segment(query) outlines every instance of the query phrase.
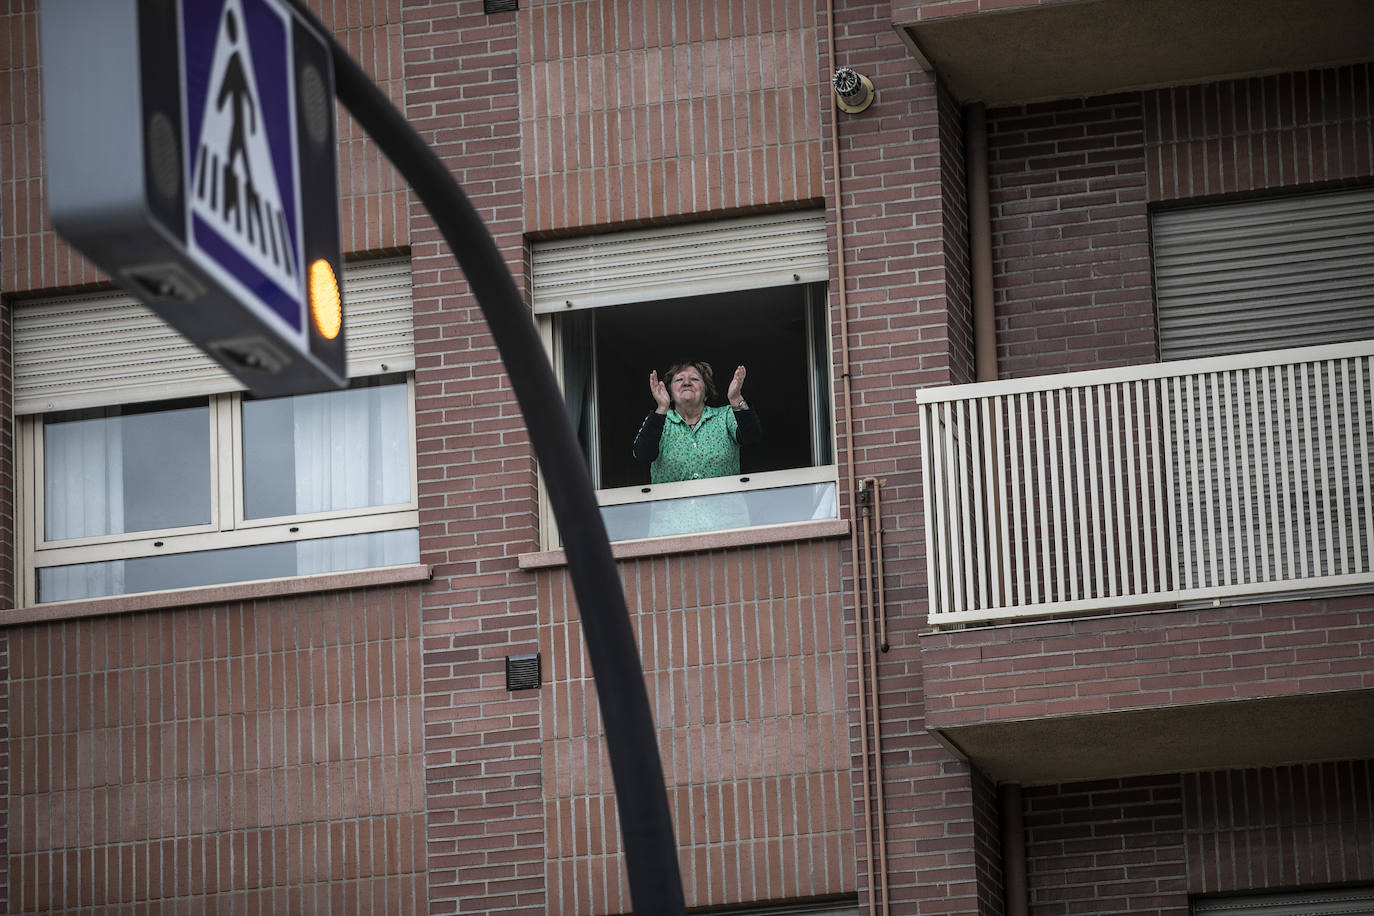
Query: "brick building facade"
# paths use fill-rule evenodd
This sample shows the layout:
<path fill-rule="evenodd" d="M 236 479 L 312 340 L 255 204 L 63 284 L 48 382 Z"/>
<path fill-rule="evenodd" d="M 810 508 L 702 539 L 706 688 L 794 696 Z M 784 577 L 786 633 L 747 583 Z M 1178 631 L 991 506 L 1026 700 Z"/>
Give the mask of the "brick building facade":
<path fill-rule="evenodd" d="M 634 399 L 678 332 L 664 317 L 681 304 L 704 318 L 688 340 L 752 369 L 745 390 L 773 435 L 793 419 L 814 434 L 727 490 L 666 490 L 662 498 L 787 496 L 769 523 L 626 538 L 614 544 L 651 697 L 689 907 L 789 912 L 1187 914 L 1227 894 L 1366 893 L 1374 886 L 1374 536 L 1369 295 L 1313 333 L 1335 347 L 1278 361 L 1306 367 L 1287 411 L 1231 421 L 1214 445 L 1241 484 L 1211 473 L 1196 431 L 1224 404 L 1269 401 L 1270 362 L 1244 355 L 1235 383 L 1195 365 L 1166 377 L 1164 317 L 1179 299 L 1163 279 L 1168 218 L 1213 208 L 1222 232 L 1240 232 L 1226 207 L 1309 199 L 1328 222 L 1330 195 L 1351 195 L 1353 244 L 1374 245 L 1374 24 L 1360 0 L 1326 0 L 1300 23 L 1279 2 L 1163 4 L 1150 13 L 1131 3 L 524 0 L 514 12 L 486 12 L 483 2 L 345 1 L 309 4 L 450 168 L 497 240 L 573 402 L 578 348 L 597 353 L 592 411 L 630 389 L 628 419 L 607 408 L 594 427 L 633 429 L 653 402 Z M 0 565 L 0 895 L 11 912 L 616 913 L 630 909 L 610 773 L 569 577 L 518 406 L 475 299 L 433 221 L 353 120 L 339 111 L 340 205 L 349 302 L 376 270 L 407 320 L 391 357 L 350 359 L 361 391 L 405 391 L 410 462 L 405 495 L 316 512 L 301 503 L 258 525 L 241 506 L 194 530 L 166 524 L 56 535 L 58 427 L 136 402 L 208 410 L 234 475 L 245 462 L 249 405 L 231 386 L 102 389 L 89 376 L 30 394 L 44 356 L 40 316 L 120 307 L 114 286 L 54 234 L 46 211 L 38 2 L 15 0 L 0 15 L 0 353 L 6 410 L 0 438 L 0 537 L 13 563 Z M 416 549 L 313 567 L 297 554 L 293 573 L 166 581 L 63 594 L 59 571 L 84 562 L 135 565 L 168 541 L 186 557 L 311 538 L 412 536 Z M 1331 452 L 1336 470 L 1304 477 L 1310 498 L 1281 502 L 1290 465 L 1243 457 L 1245 440 L 1281 447 L 1310 403 L 1326 425 L 1291 432 L 1295 456 Z M 961 459 L 935 428 L 1023 410 L 1024 457 L 997 451 L 1003 432 L 985 419 L 984 451 Z M 588 441 L 609 513 L 651 504 L 614 480 L 614 457 Z M 875 87 L 862 111 L 837 110 L 830 76 L 849 66 Z M 1172 509 L 1169 541 L 1127 510 L 1134 492 Z M 539 653 L 539 688 L 507 690 L 506 659 Z M 1333 273 L 1359 288 L 1363 248 L 1326 272 L 1299 258 L 1298 276 Z M 1106 402 L 1100 461 L 1078 412 Z M 1100 521 L 1072 493 L 1101 489 L 1120 513 Z M 1301 542 L 1300 574 L 1252 561 Z M 568 251 L 587 292 L 559 293 L 558 258 Z M 1145 415 L 1175 417 L 1177 441 L 1127 425 Z M 976 531 L 1000 546 L 988 563 L 958 549 Z M 1285 350 L 1285 317 L 1246 354 Z M 795 333 L 751 323 L 773 299 Z M 1234 301 L 1267 322 L 1264 293 Z M 583 304 L 618 285 L 652 292 Z M 1086 584 L 1120 556 L 1107 592 Z M 617 376 L 614 347 L 644 362 Z M 957 598 L 963 576 L 994 597 Z M 1200 409 L 1176 399 L 1211 386 Z M 999 490 L 991 467 L 1016 468 Z"/>

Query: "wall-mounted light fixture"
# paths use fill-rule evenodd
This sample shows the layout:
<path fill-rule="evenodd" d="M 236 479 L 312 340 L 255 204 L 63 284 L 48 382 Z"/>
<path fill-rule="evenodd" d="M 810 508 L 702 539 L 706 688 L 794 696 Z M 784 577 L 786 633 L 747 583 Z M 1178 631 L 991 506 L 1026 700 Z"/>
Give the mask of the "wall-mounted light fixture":
<path fill-rule="evenodd" d="M 834 74 L 832 83 L 836 98 L 836 104 L 844 111 L 850 113 L 861 112 L 871 105 L 874 98 L 874 87 L 869 78 L 848 67 L 841 67 Z"/>

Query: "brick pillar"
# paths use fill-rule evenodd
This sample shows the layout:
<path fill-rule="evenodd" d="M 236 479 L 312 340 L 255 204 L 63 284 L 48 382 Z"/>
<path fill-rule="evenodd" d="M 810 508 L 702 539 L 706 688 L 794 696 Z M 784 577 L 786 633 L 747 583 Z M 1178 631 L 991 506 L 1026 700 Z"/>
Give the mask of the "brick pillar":
<path fill-rule="evenodd" d="M 416 202 L 410 212 L 417 370 L 417 422 L 422 560 L 434 567 L 434 580 L 423 596 L 425 739 L 431 912 L 545 912 L 538 692 L 511 695 L 504 688 L 504 656 L 538 650 L 535 582 L 517 569 L 517 555 L 535 545 L 536 475 L 523 423 L 499 357 L 468 285 L 424 208 Z M 523 254 L 515 13 L 486 15 L 479 0 L 440 4 L 414 0 L 403 5 L 406 116 L 448 165 L 482 216 L 520 283 Z"/>
<path fill-rule="evenodd" d="M 939 912 L 949 914 L 979 912 L 979 887 L 973 833 L 975 798 L 969 768 L 925 732 L 921 666 L 916 634 L 925 628 L 926 597 L 918 416 L 913 395 L 919 387 L 959 381 L 967 370 L 967 337 L 948 303 L 949 270 L 967 256 L 965 240 L 951 237 L 963 215 L 947 218 L 945 207 L 963 199 L 963 187 L 946 187 L 941 175 L 962 173 L 942 152 L 940 91 L 932 74 L 923 71 L 890 27 L 890 4 L 885 1 L 836 8 L 836 66 L 850 66 L 872 79 L 877 92 L 873 105 L 863 113 L 837 115 L 852 384 L 852 441 L 856 478 L 880 478 L 885 551 L 885 585 L 888 652 L 878 655 L 889 889 L 892 913 Z M 846 556 L 852 766 L 857 853 L 862 858 L 865 849 L 857 698 L 859 672 L 854 659 L 854 581 Z M 864 905 L 873 884 L 860 861 L 860 902 Z M 834 199 L 833 162 L 826 161 L 827 199 Z M 843 477 L 845 514 L 852 518 L 850 484 Z M 828 161 L 836 149 L 827 144 Z"/>

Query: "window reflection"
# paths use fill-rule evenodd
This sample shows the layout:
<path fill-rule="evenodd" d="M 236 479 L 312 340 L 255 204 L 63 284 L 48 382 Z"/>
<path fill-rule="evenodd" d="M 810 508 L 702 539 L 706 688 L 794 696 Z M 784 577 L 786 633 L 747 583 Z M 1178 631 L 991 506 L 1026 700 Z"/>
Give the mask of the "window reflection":
<path fill-rule="evenodd" d="M 836 485 L 830 482 L 779 487 L 732 493 L 722 493 L 603 506 L 602 515 L 611 541 L 676 535 L 837 518 Z"/>
<path fill-rule="evenodd" d="M 410 441 L 406 384 L 403 378 L 364 379 L 347 390 L 264 400 L 245 399 L 243 406 L 244 517 L 254 519 L 402 504 L 410 501 Z"/>
<path fill-rule="evenodd" d="M 46 416 L 43 429 L 44 505 L 44 536 L 50 541 L 209 524 L 211 520 L 210 429 L 208 400 L 202 399 L 146 407 L 130 406 L 67 412 Z"/>
<path fill-rule="evenodd" d="M 42 568 L 38 569 L 38 601 L 45 602 L 85 599 L 125 594 L 389 566 L 419 563 L 418 530 L 409 529 L 295 542 L 257 545 L 219 550 L 136 558 L 104 562 Z"/>

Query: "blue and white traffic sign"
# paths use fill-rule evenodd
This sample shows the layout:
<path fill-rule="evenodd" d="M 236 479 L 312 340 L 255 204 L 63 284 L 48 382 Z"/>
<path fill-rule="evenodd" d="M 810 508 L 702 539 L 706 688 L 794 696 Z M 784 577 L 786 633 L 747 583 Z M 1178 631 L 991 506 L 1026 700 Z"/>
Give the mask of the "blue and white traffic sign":
<path fill-rule="evenodd" d="M 282 0 L 41 0 L 50 208 L 59 233 L 259 395 L 298 393 L 345 385 L 332 66 L 328 44 Z M 97 148 L 86 141 L 91 135 L 103 139 Z"/>
<path fill-rule="evenodd" d="M 286 101 L 290 93 L 275 92 L 266 96 L 258 88 L 290 86 L 290 16 L 271 0 L 227 0 L 217 12 L 215 3 L 194 0 L 182 4 L 187 161 L 190 165 L 190 230 L 187 248 L 211 269 L 222 272 L 222 281 L 239 287 L 247 300 L 262 307 L 266 316 L 282 320 L 284 333 L 303 335 L 306 309 L 300 260 L 301 238 L 295 130 Z"/>

